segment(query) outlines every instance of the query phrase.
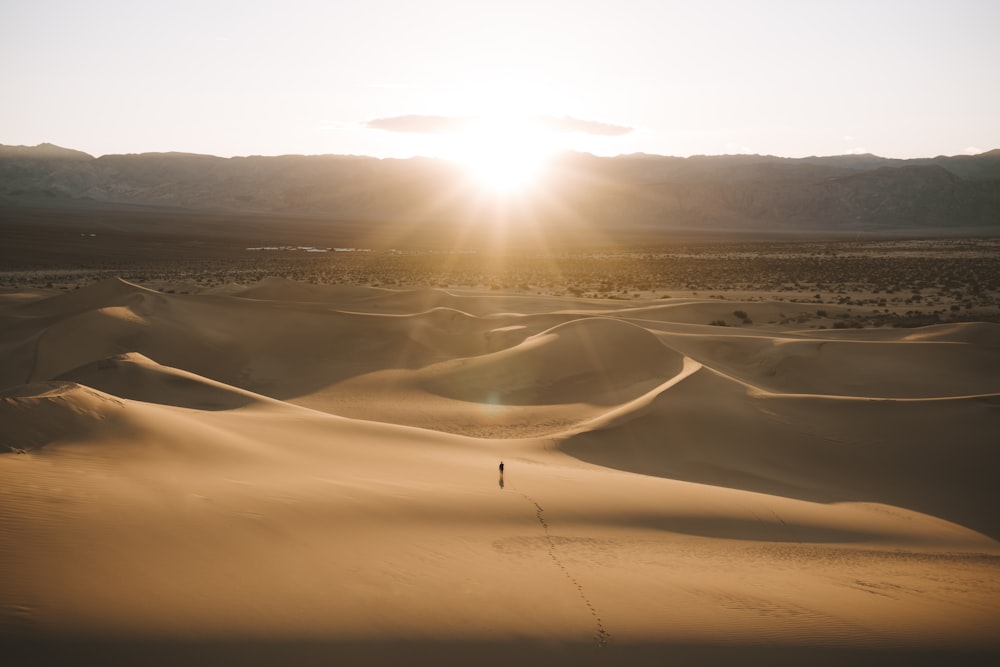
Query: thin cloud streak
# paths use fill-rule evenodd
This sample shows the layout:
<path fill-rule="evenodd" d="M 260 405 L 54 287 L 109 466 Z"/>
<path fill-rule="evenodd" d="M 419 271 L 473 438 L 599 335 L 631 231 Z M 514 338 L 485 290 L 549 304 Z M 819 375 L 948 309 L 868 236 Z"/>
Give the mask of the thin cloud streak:
<path fill-rule="evenodd" d="M 412 114 L 374 119 L 365 123 L 365 127 L 393 132 L 421 134 L 446 134 L 459 132 L 481 119 L 475 117 L 424 115 Z M 528 121 L 551 132 L 560 133 L 577 133 L 604 136 L 623 136 L 633 132 L 634 128 L 626 126 L 576 118 L 568 116 L 535 115 L 527 118 Z"/>
<path fill-rule="evenodd" d="M 629 134 L 635 130 L 631 127 L 576 118 L 568 116 L 557 117 L 551 116 L 537 116 L 533 119 L 540 125 L 551 131 L 569 133 L 573 132 L 604 136 L 621 136 Z"/>
<path fill-rule="evenodd" d="M 366 128 L 384 130 L 392 132 L 423 134 L 447 134 L 460 131 L 472 122 L 471 118 L 428 115 L 404 115 L 400 116 L 374 119 L 365 124 Z"/>

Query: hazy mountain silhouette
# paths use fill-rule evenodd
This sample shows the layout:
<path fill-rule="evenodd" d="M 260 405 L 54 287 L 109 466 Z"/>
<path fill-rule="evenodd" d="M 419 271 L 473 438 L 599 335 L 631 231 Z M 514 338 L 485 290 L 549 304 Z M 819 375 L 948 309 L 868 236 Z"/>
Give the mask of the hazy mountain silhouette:
<path fill-rule="evenodd" d="M 978 155 L 899 160 L 866 155 L 795 158 L 753 155 L 673 157 L 638 154 L 608 158 L 570 152 L 555 157 L 537 190 L 505 213 L 537 221 L 568 222 L 582 218 L 595 228 L 650 233 L 660 230 L 819 231 L 994 231 L 1000 228 L 1000 149 Z M 470 185 L 461 167 L 447 161 L 423 158 L 405 160 L 333 155 L 223 158 L 185 153 L 148 153 L 97 157 L 48 144 L 31 147 L 0 146 L 0 205 L 11 207 L 101 208 L 121 205 L 223 213 L 312 216 L 332 220 L 452 223 L 496 212 L 484 194 Z"/>

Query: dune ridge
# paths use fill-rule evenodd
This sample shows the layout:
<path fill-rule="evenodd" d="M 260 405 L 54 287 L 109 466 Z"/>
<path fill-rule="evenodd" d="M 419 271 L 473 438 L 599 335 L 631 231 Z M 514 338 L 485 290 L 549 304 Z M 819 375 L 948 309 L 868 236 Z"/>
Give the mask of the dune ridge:
<path fill-rule="evenodd" d="M 654 336 L 635 325 L 608 318 L 584 318 L 561 324 L 529 337 L 514 347 L 471 359 L 457 359 L 424 371 L 426 384 L 437 392 L 472 402 L 509 404 L 534 403 L 570 403 L 592 401 L 603 403 L 614 401 L 621 390 L 660 382 L 680 370 L 681 357 L 664 346 Z"/>
<path fill-rule="evenodd" d="M 1000 462 L 1000 325 L 966 323 L 907 330 L 803 330 L 796 325 L 720 327 L 707 324 L 742 305 L 717 299 L 613 303 L 452 290 L 402 290 L 303 284 L 273 279 L 201 294 L 166 294 L 116 279 L 57 296 L 10 300 L 0 313 L 0 637 L 26 656 L 61 655 L 89 641 L 96 656 L 173 641 L 165 661 L 268 655 L 279 645 L 304 664 L 336 658 L 362 664 L 388 664 L 419 657 L 457 664 L 477 662 L 661 664 L 666 650 L 682 664 L 747 655 L 750 664 L 793 664 L 825 654 L 869 665 L 900 657 L 993 659 L 1000 655 L 994 624 L 1000 611 L 1000 492 L 992 477 Z M 793 311 L 789 304 L 753 304 L 763 314 Z"/>

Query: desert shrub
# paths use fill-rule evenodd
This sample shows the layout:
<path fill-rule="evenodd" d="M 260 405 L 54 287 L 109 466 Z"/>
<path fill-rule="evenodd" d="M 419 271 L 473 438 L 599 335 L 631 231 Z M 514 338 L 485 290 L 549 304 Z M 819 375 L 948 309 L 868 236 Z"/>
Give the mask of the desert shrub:
<path fill-rule="evenodd" d="M 723 326 L 723 327 L 727 326 L 727 324 L 724 320 L 718 319 L 710 322 L 709 324 L 713 326 Z"/>
<path fill-rule="evenodd" d="M 748 315 L 745 311 L 741 310 L 735 310 L 734 312 L 733 310 L 733 315 L 739 319 L 743 320 L 747 320 L 748 319 Z"/>

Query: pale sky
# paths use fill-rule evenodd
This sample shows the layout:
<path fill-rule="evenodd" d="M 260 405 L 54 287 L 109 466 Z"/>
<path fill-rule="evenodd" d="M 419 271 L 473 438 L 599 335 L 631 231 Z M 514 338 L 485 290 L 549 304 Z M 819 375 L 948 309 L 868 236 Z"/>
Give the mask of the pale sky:
<path fill-rule="evenodd" d="M 673 1 L 669 0 L 363 0 L 0 0 L 0 144 L 27 145 L 49 142 L 95 154 L 180 151 L 219 155 L 352 154 L 392 157 L 454 154 L 469 122 L 531 128 L 527 141 L 605 155 L 641 152 L 665 155 L 756 153 L 793 157 L 867 152 L 902 158 L 973 153 L 1000 147 L 1000 0 Z"/>

